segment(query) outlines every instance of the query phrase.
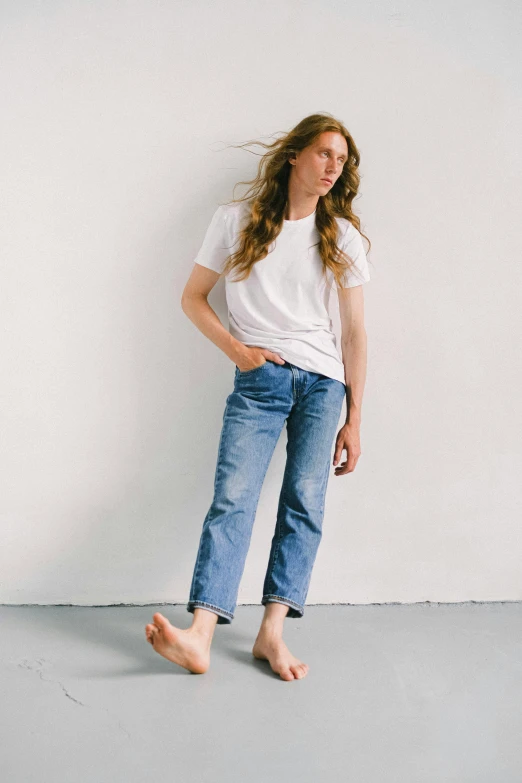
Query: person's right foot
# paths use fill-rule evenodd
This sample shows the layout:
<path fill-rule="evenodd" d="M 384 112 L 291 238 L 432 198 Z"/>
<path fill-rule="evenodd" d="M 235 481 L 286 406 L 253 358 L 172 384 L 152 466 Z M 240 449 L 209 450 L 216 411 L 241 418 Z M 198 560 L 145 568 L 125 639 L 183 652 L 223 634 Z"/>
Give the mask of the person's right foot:
<path fill-rule="evenodd" d="M 280 636 L 264 632 L 260 630 L 254 644 L 252 651 L 254 657 L 263 660 L 268 660 L 273 671 L 278 674 L 282 679 L 287 681 L 304 678 L 307 674 L 309 669 L 308 665 L 304 663 L 291 654 L 287 646 Z"/>
<path fill-rule="evenodd" d="M 181 629 L 172 625 L 160 612 L 153 614 L 153 623 L 146 625 L 145 630 L 147 641 L 153 646 L 154 650 L 167 659 L 187 669 L 191 672 L 201 674 L 208 670 L 210 663 L 210 651 L 211 637 L 200 632 L 192 627 L 187 629 Z"/>

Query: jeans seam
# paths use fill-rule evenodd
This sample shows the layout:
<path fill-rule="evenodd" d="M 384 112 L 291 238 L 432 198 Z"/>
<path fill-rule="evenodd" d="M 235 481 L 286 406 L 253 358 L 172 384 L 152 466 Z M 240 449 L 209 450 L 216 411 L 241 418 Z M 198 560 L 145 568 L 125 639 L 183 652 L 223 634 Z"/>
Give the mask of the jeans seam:
<path fill-rule="evenodd" d="M 234 615 L 226 610 L 222 609 L 222 608 L 207 602 L 202 601 L 198 600 L 189 600 L 188 604 L 192 606 L 197 606 L 208 607 L 217 610 L 225 616 L 230 619 L 234 619 Z"/>
<path fill-rule="evenodd" d="M 223 440 L 223 436 L 225 428 L 224 423 L 228 407 L 228 401 L 227 401 L 222 419 L 222 424 L 218 448 L 217 460 L 217 464 L 214 479 L 213 497 L 212 500 L 211 505 L 213 504 L 216 493 L 218 471 L 218 467 L 220 463 Z M 197 579 L 202 547 L 198 546 L 198 551 L 195 565 L 193 578 L 190 590 L 190 595 L 191 595 Z M 202 528 L 200 535 L 201 536 L 203 532 Z"/>
<path fill-rule="evenodd" d="M 320 511 L 321 519 L 321 528 L 322 524 L 325 507 L 325 502 L 328 479 L 330 467 L 330 460 L 331 456 L 329 456 L 327 461 L 325 473 L 323 477 L 322 500 L 321 513 Z"/>
<path fill-rule="evenodd" d="M 280 599 L 291 604 L 295 608 L 302 611 L 304 606 L 286 597 L 273 594 L 266 594 L 263 596 L 263 600 L 271 598 Z"/>
<path fill-rule="evenodd" d="M 268 584 L 271 586 L 274 584 L 273 579 L 273 573 L 277 559 L 280 547 L 281 539 L 281 528 L 280 515 L 278 512 L 277 516 L 275 533 L 276 537 L 276 544 L 273 557 L 272 563 L 269 574 Z M 286 501 L 286 489 L 284 480 L 283 479 L 282 494 L 282 504 L 284 505 Z"/>

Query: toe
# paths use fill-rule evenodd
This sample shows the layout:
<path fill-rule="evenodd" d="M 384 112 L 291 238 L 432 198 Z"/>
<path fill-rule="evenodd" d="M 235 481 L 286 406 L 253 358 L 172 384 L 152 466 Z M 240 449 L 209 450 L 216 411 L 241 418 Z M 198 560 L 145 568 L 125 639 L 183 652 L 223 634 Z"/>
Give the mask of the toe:
<path fill-rule="evenodd" d="M 161 613 L 157 612 L 153 616 L 154 623 L 156 627 L 161 629 L 162 631 L 169 623 L 169 622 Z"/>
<path fill-rule="evenodd" d="M 294 675 L 290 668 L 286 669 L 282 669 L 280 673 L 280 677 L 284 680 L 289 681 L 295 679 Z"/>

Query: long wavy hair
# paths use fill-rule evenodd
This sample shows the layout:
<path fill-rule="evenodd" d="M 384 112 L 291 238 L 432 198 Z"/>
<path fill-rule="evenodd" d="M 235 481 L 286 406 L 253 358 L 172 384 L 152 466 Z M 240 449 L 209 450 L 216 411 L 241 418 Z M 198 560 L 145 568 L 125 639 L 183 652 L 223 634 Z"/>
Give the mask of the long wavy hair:
<path fill-rule="evenodd" d="M 354 261 L 338 247 L 339 229 L 336 216 L 349 220 L 367 241 L 369 250 L 371 246 L 370 239 L 360 230 L 360 220 L 352 211 L 352 203 L 358 191 L 360 182 L 359 166 L 360 154 L 352 137 L 342 122 L 325 113 L 309 115 L 299 122 L 294 128 L 272 143 L 252 141 L 230 146 L 242 148 L 256 143 L 269 150 L 261 157 L 255 179 L 237 183 L 251 186 L 242 198 L 234 199 L 228 203 L 248 202 L 250 209 L 250 218 L 239 233 L 239 249 L 227 258 L 223 271 L 225 275 L 234 271 L 236 276 L 235 283 L 248 278 L 254 264 L 268 255 L 268 249 L 282 229 L 288 198 L 288 184 L 292 165 L 288 159 L 311 144 L 324 132 L 332 131 L 342 134 L 347 142 L 348 154 L 341 174 L 333 186 L 325 196 L 320 196 L 317 203 L 315 223 L 319 236 L 318 248 L 323 264 L 323 275 L 326 280 L 329 269 L 338 286 L 344 287 L 346 272 L 358 273 Z"/>

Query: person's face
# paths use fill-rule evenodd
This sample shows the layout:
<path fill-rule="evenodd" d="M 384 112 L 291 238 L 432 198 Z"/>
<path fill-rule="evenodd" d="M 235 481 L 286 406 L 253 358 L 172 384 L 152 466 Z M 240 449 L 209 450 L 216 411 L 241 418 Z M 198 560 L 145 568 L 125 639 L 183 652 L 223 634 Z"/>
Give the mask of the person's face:
<path fill-rule="evenodd" d="M 340 176 L 347 158 L 348 150 L 346 139 L 342 134 L 335 132 L 324 132 L 310 145 L 302 150 L 290 161 L 294 169 L 293 175 L 307 192 L 320 196 L 327 194 Z"/>

